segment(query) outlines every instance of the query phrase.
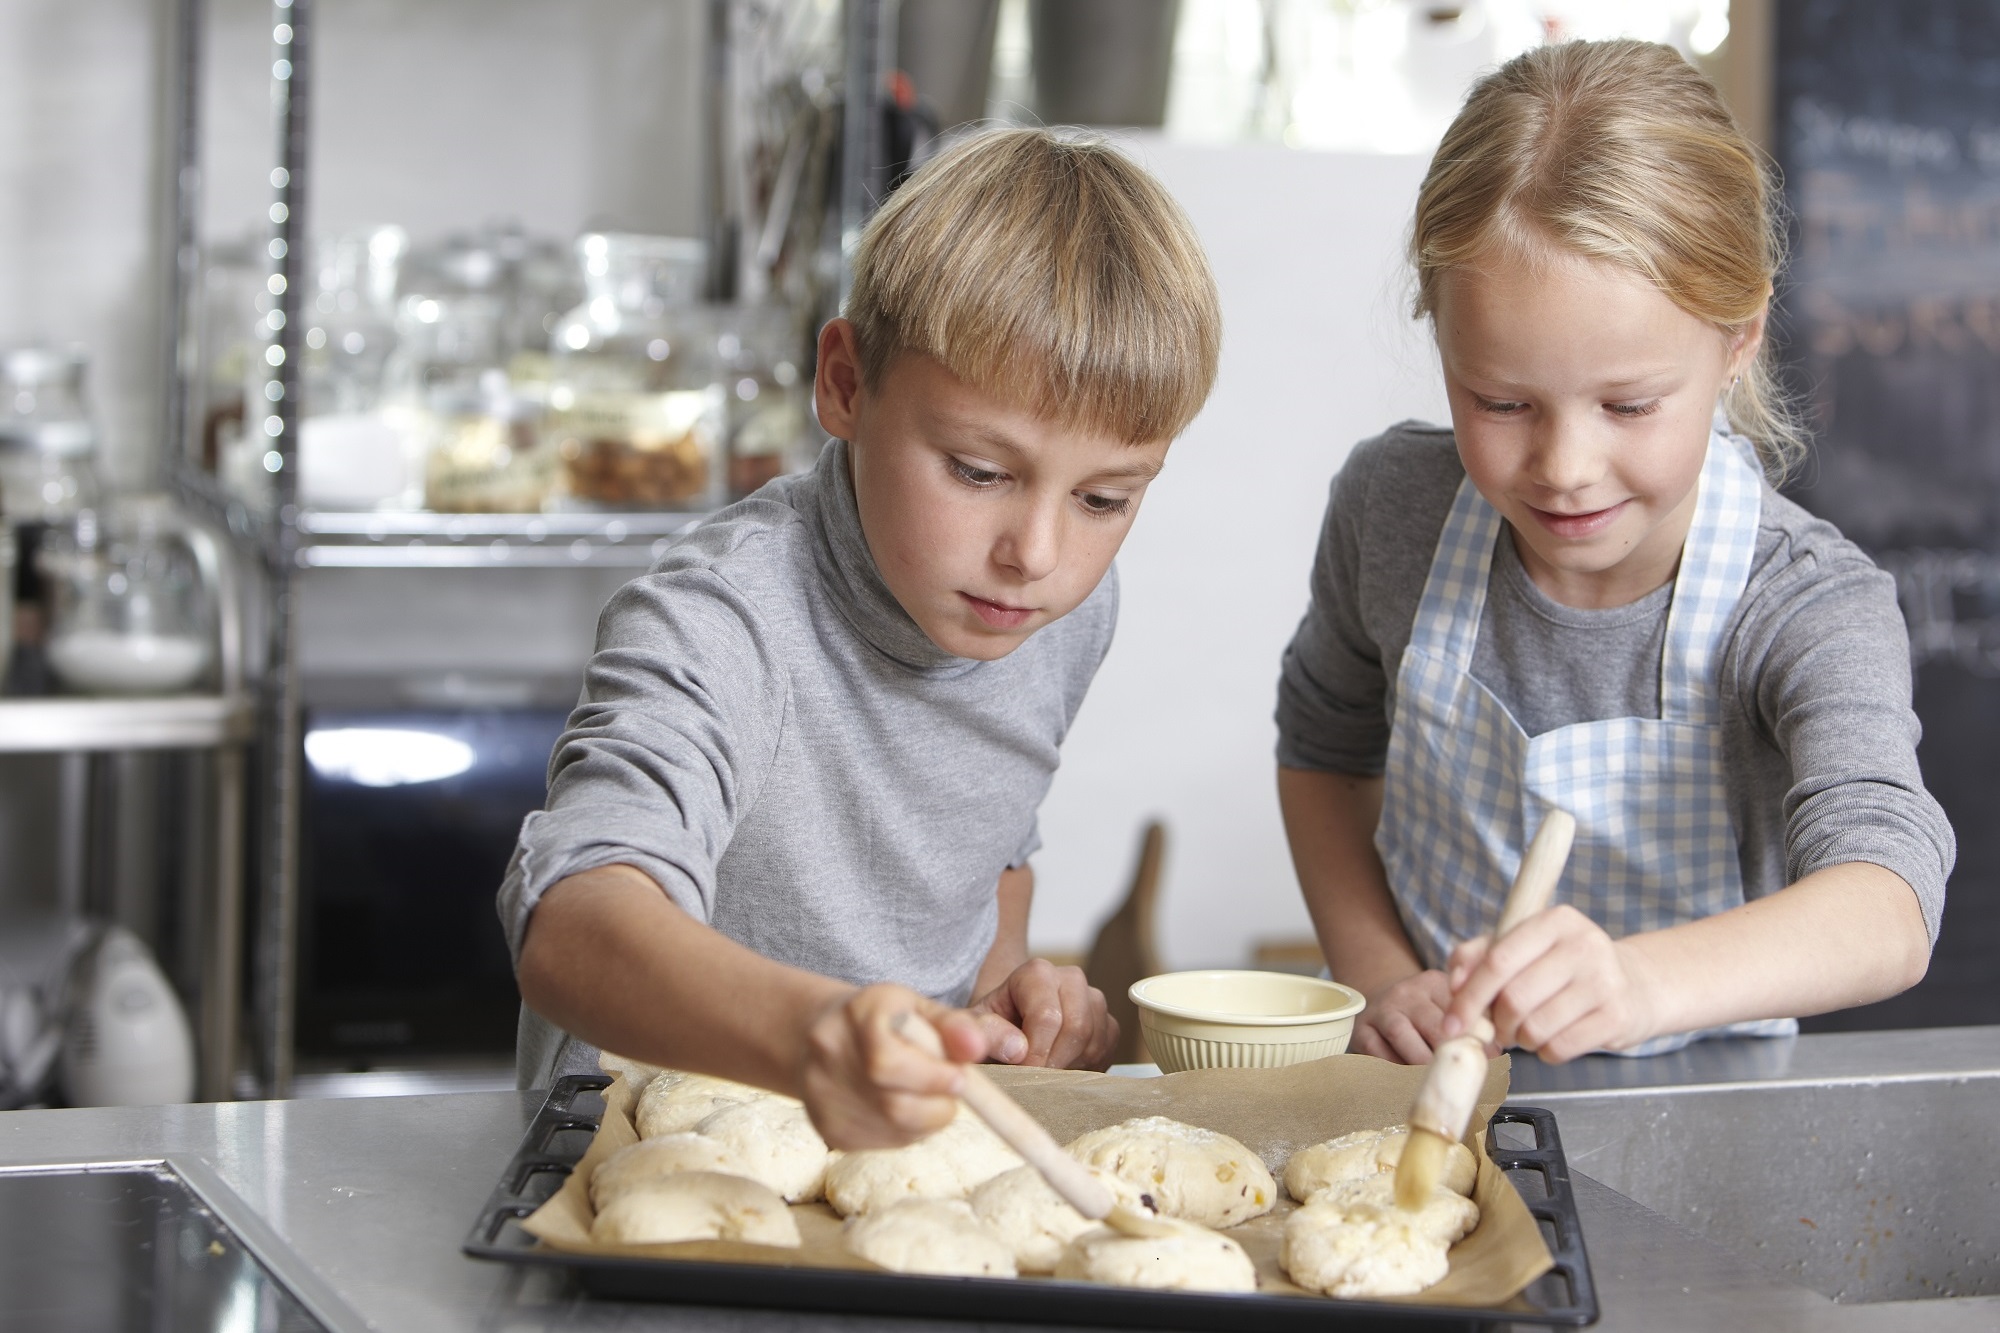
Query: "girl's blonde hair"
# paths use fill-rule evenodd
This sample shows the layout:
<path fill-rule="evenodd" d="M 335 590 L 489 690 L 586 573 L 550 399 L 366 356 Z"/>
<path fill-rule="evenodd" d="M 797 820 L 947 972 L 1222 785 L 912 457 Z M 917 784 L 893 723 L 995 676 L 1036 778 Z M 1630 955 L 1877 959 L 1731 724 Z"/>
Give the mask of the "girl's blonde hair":
<path fill-rule="evenodd" d="M 1106 142 L 1032 128 L 978 133 L 924 165 L 872 218 L 857 249 L 847 315 L 855 327 L 865 381 L 876 386 L 897 357 L 912 352 L 930 356 L 967 383 L 1047 418 L 1137 443 L 1176 437 L 1203 405 L 1216 375 L 1221 333 L 1219 300 L 1206 258 L 1184 213 L 1157 181 Z"/>
<path fill-rule="evenodd" d="M 1530 50 L 1476 83 L 1436 153 L 1419 193 L 1409 250 L 1418 280 L 1414 315 L 1434 318 L 1442 275 L 1508 250 L 1530 254 L 1547 247 L 1618 265 L 1644 278 L 1682 309 L 1730 336 L 1741 334 L 1769 304 L 1785 250 L 1777 186 L 1760 153 L 1738 128 L 1713 84 L 1669 46 L 1623 40 L 1565 43 Z M 1805 436 L 1776 382 L 1768 342 L 1723 396 L 1731 426 L 1755 442 L 1768 476 L 1778 482 L 1805 453 Z"/>

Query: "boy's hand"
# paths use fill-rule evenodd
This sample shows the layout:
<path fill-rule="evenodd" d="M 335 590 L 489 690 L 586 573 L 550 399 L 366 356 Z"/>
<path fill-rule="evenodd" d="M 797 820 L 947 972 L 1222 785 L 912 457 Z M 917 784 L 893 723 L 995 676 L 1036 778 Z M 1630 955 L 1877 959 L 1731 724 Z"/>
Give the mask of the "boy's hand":
<path fill-rule="evenodd" d="M 968 1011 L 979 1019 L 988 1040 L 991 1058 L 1007 1064 L 1101 1070 L 1108 1068 L 1118 1038 L 1118 1024 L 1110 1017 L 1103 993 L 1090 985 L 1079 967 L 1059 967 L 1043 959 L 1031 959 L 1013 970 L 998 986 L 972 1003 Z"/>
<path fill-rule="evenodd" d="M 1444 972 L 1434 969 L 1414 973 L 1368 997 L 1366 1007 L 1354 1025 L 1352 1048 L 1357 1053 L 1411 1065 L 1428 1064 L 1435 1047 L 1446 1038 L 1442 1027 L 1452 992 Z"/>
<path fill-rule="evenodd" d="M 1627 949 L 1576 908 L 1563 904 L 1525 920 L 1496 945 L 1485 935 L 1460 944 L 1448 962 L 1452 993 L 1443 1025 L 1447 1037 L 1466 1030 L 1473 1019 L 1490 1007 L 1498 1047 L 1520 1046 L 1556 1064 L 1590 1052 L 1631 1046 L 1653 1035 L 1652 979 Z"/>
<path fill-rule="evenodd" d="M 972 1016 L 900 986 L 884 983 L 861 988 L 821 1012 L 808 1030 L 801 1086 L 810 1117 L 830 1146 L 847 1150 L 904 1146 L 941 1128 L 955 1116 L 963 1077 L 958 1064 L 983 1060 L 988 1053 L 988 1039 Z M 934 1027 L 940 1048 L 905 1034 L 921 1030 L 906 1017 L 912 1014 Z"/>

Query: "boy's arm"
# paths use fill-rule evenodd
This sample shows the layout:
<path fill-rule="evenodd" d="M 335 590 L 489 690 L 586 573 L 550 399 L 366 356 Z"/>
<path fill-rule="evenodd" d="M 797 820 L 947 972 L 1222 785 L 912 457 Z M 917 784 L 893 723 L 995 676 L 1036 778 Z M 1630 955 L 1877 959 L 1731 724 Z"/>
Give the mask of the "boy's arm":
<path fill-rule="evenodd" d="M 522 998 L 537 1012 L 588 1042 L 646 1062 L 712 1073 L 802 1097 L 828 1143 L 845 1149 L 898 1145 L 942 1127 L 955 1113 L 962 1076 L 956 1064 L 926 1054 L 892 1030 L 897 1016 L 914 1011 L 936 1025 L 952 1061 L 977 1061 L 987 1056 L 987 1038 L 972 1018 L 899 986 L 855 987 L 765 959 L 686 914 L 646 875 L 627 865 L 611 865 L 568 876 L 544 893 L 529 919 L 517 969 Z"/>
<path fill-rule="evenodd" d="M 1373 838 L 1381 813 L 1383 779 L 1281 766 L 1277 772 L 1280 804 L 1297 876 L 1332 977 L 1363 992 L 1369 1004 L 1357 1021 L 1353 1041 L 1355 1052 L 1408 1063 L 1425 1063 L 1443 1035 L 1444 1006 L 1449 997 L 1442 972 L 1425 969 L 1402 927 Z"/>
<path fill-rule="evenodd" d="M 1004 1063 L 1065 1068 L 1107 1069 L 1117 1041 L 1118 1025 L 1110 1016 L 1102 993 L 1091 986 L 1080 968 L 1059 966 L 1028 955 L 1027 928 L 1033 893 L 1033 871 L 1025 865 L 1004 870 L 997 884 L 998 922 L 994 943 L 976 977 L 970 1010 L 985 1030 L 991 1058 Z"/>

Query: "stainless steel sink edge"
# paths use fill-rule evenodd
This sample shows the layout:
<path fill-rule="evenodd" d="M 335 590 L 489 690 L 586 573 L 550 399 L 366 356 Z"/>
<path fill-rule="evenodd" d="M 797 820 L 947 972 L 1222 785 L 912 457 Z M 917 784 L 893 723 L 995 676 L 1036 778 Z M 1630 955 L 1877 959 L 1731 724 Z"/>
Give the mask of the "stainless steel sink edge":
<path fill-rule="evenodd" d="M 13 1175 L 116 1172 L 165 1168 L 177 1175 L 265 1269 L 315 1318 L 333 1333 L 365 1333 L 373 1327 L 202 1158 L 172 1153 L 163 1157 L 73 1160 L 18 1161 L 0 1165 L 0 1174 Z"/>

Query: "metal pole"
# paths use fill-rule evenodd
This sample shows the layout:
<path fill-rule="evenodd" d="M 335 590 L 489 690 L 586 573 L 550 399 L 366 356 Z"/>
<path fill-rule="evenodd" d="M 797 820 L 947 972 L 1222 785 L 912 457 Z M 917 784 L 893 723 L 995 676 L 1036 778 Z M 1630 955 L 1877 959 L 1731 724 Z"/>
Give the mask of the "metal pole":
<path fill-rule="evenodd" d="M 882 165 L 880 91 L 885 65 L 883 45 L 894 26 L 885 22 L 885 0 L 845 0 L 845 59 L 841 165 L 841 265 L 840 302 L 844 306 L 851 281 L 851 258 L 865 223 L 882 198 Z"/>
<path fill-rule="evenodd" d="M 274 0 L 272 85 L 279 158 L 271 178 L 269 285 L 276 299 L 266 322 L 264 403 L 250 405 L 245 428 L 262 430 L 268 441 L 263 463 L 272 477 L 272 506 L 276 521 L 269 526 L 266 555 L 271 586 L 267 667 L 263 682 L 265 831 L 259 905 L 257 988 L 262 1071 L 268 1096 L 287 1097 L 292 1079 L 296 998 L 299 709 L 294 649 L 293 580 L 297 543 L 297 448 L 302 342 L 299 317 L 303 282 L 309 272 L 306 224 L 311 0 Z"/>

